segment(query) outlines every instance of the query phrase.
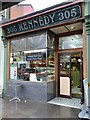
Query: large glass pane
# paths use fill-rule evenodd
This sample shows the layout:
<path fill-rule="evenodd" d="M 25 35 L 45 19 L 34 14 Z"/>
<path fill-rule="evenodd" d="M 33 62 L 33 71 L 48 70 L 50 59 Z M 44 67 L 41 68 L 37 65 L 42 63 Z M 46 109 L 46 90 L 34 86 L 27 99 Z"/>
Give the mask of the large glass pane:
<path fill-rule="evenodd" d="M 70 67 L 71 69 L 70 64 L 70 58 L 71 58 L 70 54 L 61 54 L 60 57 L 60 95 L 70 96 Z"/>
<path fill-rule="evenodd" d="M 46 42 L 46 32 L 41 32 L 43 33 L 39 33 L 25 36 L 23 37 L 25 38 L 21 37 L 23 38 L 19 37 L 12 40 L 11 41 L 11 53 L 13 49 L 15 51 L 13 52 L 19 51 L 32 50 L 46 48 L 47 47 Z"/>
<path fill-rule="evenodd" d="M 29 36 L 27 36 L 26 44 L 26 48 L 29 49 L 37 49 L 46 48 L 46 32 L 42 33 L 36 34 Z"/>
<path fill-rule="evenodd" d="M 71 35 L 73 36 L 61 37 L 59 39 L 59 49 L 69 49 L 78 48 L 82 48 L 83 46 L 82 36 L 80 35 Z"/>
<path fill-rule="evenodd" d="M 54 36 L 53 38 L 51 34 L 48 34 L 48 41 L 47 38 L 47 32 L 44 32 L 40 33 L 24 36 L 24 38 L 20 38 L 20 36 L 18 39 L 16 38 L 11 41 L 11 45 L 10 62 L 10 78 L 13 79 L 21 79 L 29 81 L 35 80 L 36 78 L 36 81 L 42 81 L 51 80 L 55 80 L 55 76 L 54 63 Z M 48 44 L 48 48 L 47 50 L 47 46 Z"/>
<path fill-rule="evenodd" d="M 65 77 L 66 76 L 70 77 L 70 54 L 66 54 L 68 55 L 64 54 L 60 56 L 60 76 Z"/>
<path fill-rule="evenodd" d="M 26 55 L 26 61 L 30 61 L 30 68 L 34 69 L 37 77 L 37 81 L 46 81 L 46 49 L 40 49 L 42 50 L 38 50 L 37 53 L 35 49 L 35 52 L 31 52 L 31 53 Z"/>
<path fill-rule="evenodd" d="M 81 90 L 82 85 L 81 82 L 82 84 L 81 80 L 82 82 L 81 78 L 82 80 L 81 75 L 82 77 L 82 59 L 80 53 L 75 53 L 71 54 L 71 75 L 72 89 L 72 96 L 75 97 L 79 97 L 80 98 L 82 94 L 82 88 Z"/>
<path fill-rule="evenodd" d="M 12 50 L 16 51 L 20 51 L 25 50 L 25 46 L 26 40 L 25 38 L 17 38 L 19 39 L 15 39 L 11 41 L 11 52 Z"/>
<path fill-rule="evenodd" d="M 18 52 L 14 52 L 9 55 L 11 55 L 10 58 L 10 78 L 13 79 L 21 79 L 29 81 L 33 81 L 31 80 L 36 79 L 36 82 L 37 81 L 46 81 L 46 51 L 48 50 L 44 49 L 40 49 L 38 50 L 24 51 L 20 52 L 22 51 Z M 31 75 L 32 77 L 29 76 Z M 36 78 L 35 77 L 36 75 Z"/>

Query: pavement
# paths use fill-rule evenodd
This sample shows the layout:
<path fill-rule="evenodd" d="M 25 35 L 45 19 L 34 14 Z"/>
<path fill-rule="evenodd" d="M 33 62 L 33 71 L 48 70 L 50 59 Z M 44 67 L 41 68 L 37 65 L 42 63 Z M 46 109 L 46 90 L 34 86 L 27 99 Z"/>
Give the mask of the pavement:
<path fill-rule="evenodd" d="M 21 102 L 11 101 L 8 100 L 11 98 L 5 97 L 4 98 L 0 98 L 0 120 L 3 118 L 74 118 L 78 119 L 78 114 L 80 111 L 79 109 L 68 107 L 57 105 L 52 104 L 38 101 L 25 100 L 21 100 Z"/>

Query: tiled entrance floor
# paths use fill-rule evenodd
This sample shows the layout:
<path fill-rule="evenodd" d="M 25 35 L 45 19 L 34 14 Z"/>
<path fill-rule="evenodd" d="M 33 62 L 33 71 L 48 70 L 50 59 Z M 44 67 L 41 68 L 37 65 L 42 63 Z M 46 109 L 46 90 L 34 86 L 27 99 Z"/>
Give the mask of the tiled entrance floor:
<path fill-rule="evenodd" d="M 81 109 L 85 106 L 80 104 L 80 99 L 78 98 L 71 98 L 73 99 L 65 98 L 57 97 L 53 99 L 48 102 L 49 103 L 58 105 L 63 106 L 71 107 L 74 108 Z"/>

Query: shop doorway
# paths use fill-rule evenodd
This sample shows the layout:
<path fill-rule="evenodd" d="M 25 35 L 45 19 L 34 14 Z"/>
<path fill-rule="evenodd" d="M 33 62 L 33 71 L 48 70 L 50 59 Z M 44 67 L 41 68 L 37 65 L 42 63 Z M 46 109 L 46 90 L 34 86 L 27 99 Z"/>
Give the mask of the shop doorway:
<path fill-rule="evenodd" d="M 81 98 L 82 100 L 83 94 L 83 81 L 82 83 L 83 79 L 83 65 L 82 52 L 78 52 L 76 53 L 65 53 L 59 54 L 59 96 L 66 97 L 70 97 L 70 98 L 74 97 L 77 98 Z"/>

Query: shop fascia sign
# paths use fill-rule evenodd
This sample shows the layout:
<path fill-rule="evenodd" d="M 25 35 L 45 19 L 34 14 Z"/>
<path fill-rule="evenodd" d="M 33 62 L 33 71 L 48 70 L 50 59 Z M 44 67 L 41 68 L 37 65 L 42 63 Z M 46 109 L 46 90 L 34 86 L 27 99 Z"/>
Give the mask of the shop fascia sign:
<path fill-rule="evenodd" d="M 73 20 L 81 17 L 82 16 L 81 9 L 81 4 L 75 4 L 77 5 L 67 7 L 67 8 L 58 9 L 58 10 L 48 13 L 46 13 L 46 14 L 31 18 L 18 22 L 5 26 L 4 29 L 7 37 L 8 36 L 14 34 L 23 32 L 32 30 L 45 27 L 57 24 L 59 23 L 59 24 L 63 22 L 68 22 L 69 20 Z"/>

